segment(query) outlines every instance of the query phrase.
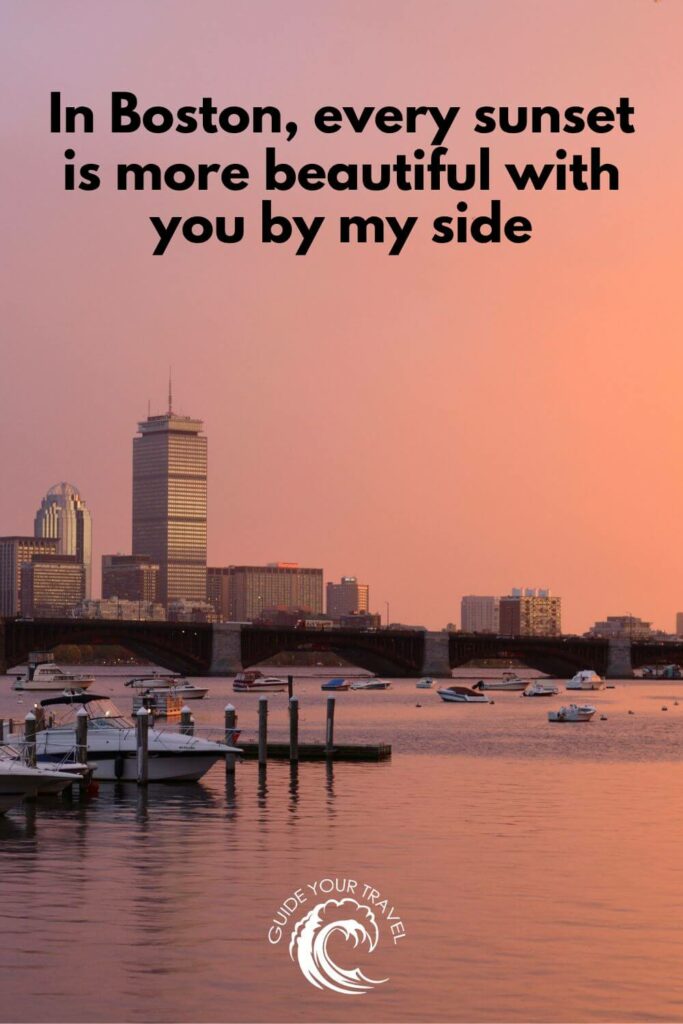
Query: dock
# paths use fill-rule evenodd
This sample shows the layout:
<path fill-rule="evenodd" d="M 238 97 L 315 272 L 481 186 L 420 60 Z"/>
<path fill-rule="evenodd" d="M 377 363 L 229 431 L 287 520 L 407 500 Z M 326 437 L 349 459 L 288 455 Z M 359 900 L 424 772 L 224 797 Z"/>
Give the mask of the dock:
<path fill-rule="evenodd" d="M 344 761 L 367 761 L 376 762 L 390 759 L 392 755 L 392 748 L 390 744 L 346 744 L 336 745 L 330 750 L 322 743 L 298 743 L 298 761 L 323 761 L 327 760 Z M 278 760 L 290 760 L 290 746 L 287 742 L 267 744 L 267 758 Z M 259 754 L 259 746 L 257 742 L 244 743 L 238 740 L 238 746 L 242 749 L 244 758 L 249 759 L 256 759 Z"/>

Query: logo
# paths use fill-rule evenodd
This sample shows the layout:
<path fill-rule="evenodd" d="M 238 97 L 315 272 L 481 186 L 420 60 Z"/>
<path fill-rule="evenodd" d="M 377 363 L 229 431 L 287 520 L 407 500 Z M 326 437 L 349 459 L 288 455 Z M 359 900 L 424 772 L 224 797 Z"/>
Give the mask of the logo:
<path fill-rule="evenodd" d="M 289 956 L 299 967 L 305 979 L 316 988 L 329 990 L 344 995 L 362 995 L 389 981 L 388 977 L 374 978 L 365 973 L 364 962 L 376 949 L 382 940 L 395 944 L 406 936 L 405 927 L 394 906 L 373 886 L 348 878 L 324 878 L 296 891 L 286 898 L 273 918 L 268 934 L 268 941 L 275 946 L 288 936 Z M 331 939 L 344 939 L 342 946 Z M 336 952 L 333 960 L 331 945 Z"/>

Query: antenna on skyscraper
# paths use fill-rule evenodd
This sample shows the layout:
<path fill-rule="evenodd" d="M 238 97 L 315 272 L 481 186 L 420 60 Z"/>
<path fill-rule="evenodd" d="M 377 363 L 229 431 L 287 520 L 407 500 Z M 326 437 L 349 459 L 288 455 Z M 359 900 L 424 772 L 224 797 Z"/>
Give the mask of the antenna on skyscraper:
<path fill-rule="evenodd" d="M 172 368 L 173 367 L 169 366 L 169 378 L 168 401 L 168 414 L 171 415 L 172 411 Z"/>

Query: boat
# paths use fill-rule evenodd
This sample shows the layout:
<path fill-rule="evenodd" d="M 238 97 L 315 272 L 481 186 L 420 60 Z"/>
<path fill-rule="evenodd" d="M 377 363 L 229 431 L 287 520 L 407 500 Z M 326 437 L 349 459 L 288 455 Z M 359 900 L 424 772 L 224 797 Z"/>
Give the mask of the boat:
<path fill-rule="evenodd" d="M 286 690 L 288 685 L 286 680 L 281 677 L 271 676 L 266 676 L 259 670 L 247 670 L 239 673 L 235 678 L 233 684 L 233 690 L 237 692 L 280 692 Z"/>
<path fill-rule="evenodd" d="M 0 814 L 19 804 L 25 797 L 32 798 L 43 795 L 60 793 L 74 782 L 73 774 L 57 770 L 46 770 L 41 767 L 32 767 L 24 763 L 19 756 L 10 756 L 6 753 L 0 759 Z"/>
<path fill-rule="evenodd" d="M 94 762 L 93 779 L 104 781 L 137 781 L 137 745 L 136 726 L 122 714 L 109 698 L 89 693 L 50 698 L 40 701 L 39 709 L 51 724 L 36 733 L 36 751 L 38 763 L 61 762 L 76 747 L 76 715 L 81 708 L 85 709 L 88 719 L 87 751 L 89 762 Z M 240 748 L 150 726 L 148 737 L 148 776 L 150 782 L 198 781 L 226 753 L 241 753 Z"/>
<path fill-rule="evenodd" d="M 360 690 L 364 691 L 369 690 L 384 690 L 389 689 L 391 684 L 389 682 L 378 679 L 372 679 L 368 680 L 356 680 L 350 683 L 350 690 Z"/>
<path fill-rule="evenodd" d="M 416 688 L 421 689 L 431 689 L 433 686 L 433 680 L 430 678 L 423 678 L 416 684 Z"/>
<path fill-rule="evenodd" d="M 528 685 L 521 695 L 524 697 L 545 697 L 554 696 L 559 693 L 559 688 L 554 684 L 539 680 L 536 680 Z"/>
<path fill-rule="evenodd" d="M 84 691 L 96 681 L 92 675 L 76 674 L 64 671 L 55 664 L 53 653 L 46 653 L 36 652 L 29 655 L 28 663 L 26 669 L 15 677 L 13 689 L 17 691 L 28 691 L 39 692 L 62 691 L 66 688 L 76 688 Z"/>
<path fill-rule="evenodd" d="M 133 698 L 132 711 L 134 715 L 143 707 L 152 714 L 154 718 L 180 718 L 184 702 L 181 697 L 173 694 L 171 690 L 163 688 L 150 688 L 140 692 Z"/>
<path fill-rule="evenodd" d="M 596 708 L 591 705 L 577 705 L 572 703 L 557 710 L 548 712 L 548 722 L 583 722 L 590 721 L 596 712 Z"/>
<path fill-rule="evenodd" d="M 515 672 L 505 671 L 500 679 L 479 680 L 473 687 L 474 689 L 496 691 L 520 691 L 525 690 L 528 685 L 528 680 L 523 680 Z"/>
<path fill-rule="evenodd" d="M 326 691 L 332 691 L 336 692 L 341 691 L 347 691 L 350 686 L 350 682 L 342 677 L 336 677 L 329 680 L 321 685 L 321 690 Z"/>
<path fill-rule="evenodd" d="M 566 690 L 597 690 L 605 688 L 605 681 L 595 671 L 586 669 L 578 672 L 566 684 Z"/>
<path fill-rule="evenodd" d="M 646 666 L 643 670 L 643 679 L 656 679 L 679 680 L 683 677 L 680 667 L 675 664 L 664 666 Z"/>
<path fill-rule="evenodd" d="M 183 702 L 194 699 L 203 699 L 209 692 L 208 687 L 196 686 L 180 676 L 164 676 L 153 674 L 154 675 L 134 677 L 125 683 L 126 687 L 131 687 L 141 690 L 153 690 L 157 692 L 165 692 Z"/>
<path fill-rule="evenodd" d="M 473 688 L 462 686 L 454 685 L 449 687 L 439 688 L 437 692 L 441 699 L 446 702 L 465 703 L 490 703 L 489 698 L 483 693 Z"/>

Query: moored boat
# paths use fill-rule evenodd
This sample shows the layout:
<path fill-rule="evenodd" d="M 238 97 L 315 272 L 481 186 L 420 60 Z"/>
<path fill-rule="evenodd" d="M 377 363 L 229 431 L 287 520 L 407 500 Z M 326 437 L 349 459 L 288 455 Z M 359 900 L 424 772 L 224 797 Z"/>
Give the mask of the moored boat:
<path fill-rule="evenodd" d="M 76 721 L 78 711 L 83 707 L 88 717 L 87 748 L 88 762 L 94 762 L 94 779 L 106 781 L 137 781 L 137 743 L 136 728 L 107 697 L 91 694 L 78 694 L 71 697 L 50 698 L 40 702 L 39 711 L 50 723 L 36 733 L 36 752 L 38 763 L 63 761 L 76 747 Z M 241 753 L 239 748 L 150 726 L 148 737 L 149 760 L 148 765 L 149 781 L 170 782 L 199 780 L 226 752 Z"/>
<path fill-rule="evenodd" d="M 60 692 L 67 688 L 73 688 L 84 690 L 91 686 L 95 681 L 93 675 L 79 674 L 66 672 L 55 664 L 54 655 L 50 653 L 35 652 L 29 655 L 28 663 L 25 669 L 14 678 L 13 689 L 17 691 L 46 692 L 56 691 Z"/>
<path fill-rule="evenodd" d="M 416 688 L 421 689 L 431 689 L 433 686 L 433 679 L 429 678 L 423 678 L 416 684 Z"/>
<path fill-rule="evenodd" d="M 351 682 L 350 687 L 351 690 L 385 690 L 390 688 L 390 683 L 379 679 L 372 679 L 370 680 L 358 680 Z"/>
<path fill-rule="evenodd" d="M 474 689 L 494 691 L 523 691 L 528 685 L 528 680 L 521 679 L 515 672 L 505 671 L 500 679 L 479 680 L 473 687 Z"/>
<path fill-rule="evenodd" d="M 489 698 L 483 693 L 473 688 L 456 685 L 439 688 L 437 692 L 440 698 L 445 702 L 462 703 L 490 703 Z"/>
<path fill-rule="evenodd" d="M 605 681 L 592 669 L 578 671 L 566 684 L 566 690 L 597 690 L 605 688 Z"/>
<path fill-rule="evenodd" d="M 134 677 L 124 684 L 128 687 L 132 687 L 141 691 L 150 690 L 160 693 L 166 692 L 170 696 L 178 699 L 182 702 L 194 699 L 203 699 L 209 692 L 208 687 L 197 686 L 181 676 L 162 676 L 154 674 L 152 675 Z"/>
<path fill-rule="evenodd" d="M 326 691 L 332 691 L 336 692 L 341 691 L 347 691 L 350 686 L 350 682 L 342 677 L 336 677 L 329 680 L 321 685 L 321 690 Z"/>
<path fill-rule="evenodd" d="M 596 712 L 596 708 L 591 705 L 577 705 L 572 703 L 557 710 L 548 712 L 548 722 L 585 722 L 590 721 Z"/>
<path fill-rule="evenodd" d="M 522 692 L 521 696 L 526 697 L 548 697 L 558 695 L 559 689 L 557 685 L 540 680 L 536 680 L 527 686 L 525 690 Z"/>
<path fill-rule="evenodd" d="M 280 692 L 287 689 L 287 681 L 281 677 L 273 676 L 266 676 L 259 670 L 248 670 L 239 673 L 235 678 L 233 684 L 233 690 L 237 692 Z"/>

